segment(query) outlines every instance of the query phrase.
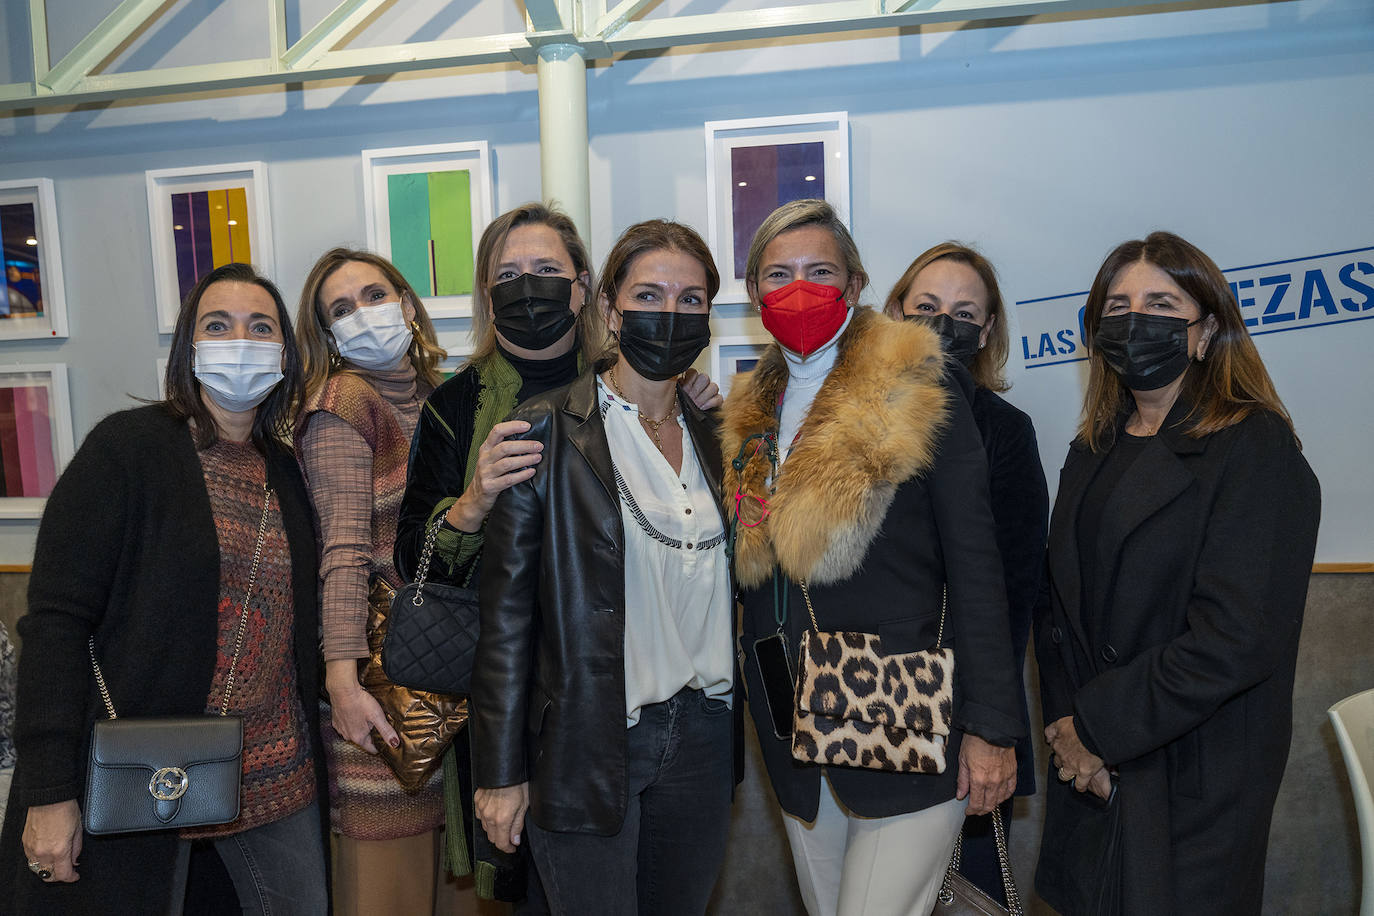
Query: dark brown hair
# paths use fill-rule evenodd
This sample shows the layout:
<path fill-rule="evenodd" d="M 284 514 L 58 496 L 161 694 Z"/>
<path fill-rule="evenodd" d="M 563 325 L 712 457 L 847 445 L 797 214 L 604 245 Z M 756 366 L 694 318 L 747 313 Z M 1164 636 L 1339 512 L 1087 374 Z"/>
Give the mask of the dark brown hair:
<path fill-rule="evenodd" d="M 510 232 L 519 227 L 529 225 L 543 225 L 553 230 L 559 237 L 567 251 L 575 274 L 579 277 L 586 273 L 586 297 L 576 323 L 578 340 L 586 357 L 591 360 L 604 348 L 608 335 L 598 309 L 586 307 L 591 302 L 592 281 L 591 262 L 586 248 L 571 218 L 553 206 L 540 202 L 529 202 L 503 213 L 488 225 L 480 238 L 476 254 L 471 334 L 474 342 L 474 349 L 469 361 L 476 361 L 492 353 L 496 346 L 495 330 L 489 310 L 488 292 L 496 265 Z"/>
<path fill-rule="evenodd" d="M 906 270 L 888 295 L 883 309 L 889 316 L 899 319 L 903 317 L 902 302 L 909 292 L 917 275 L 926 267 L 938 260 L 949 260 L 967 265 L 978 275 L 987 291 L 987 320 L 995 320 L 989 333 L 986 345 L 977 352 L 970 367 L 970 371 L 977 386 L 997 392 L 1006 391 L 1010 386 L 1006 381 L 1003 373 L 1009 350 L 1009 339 L 1004 305 L 994 267 L 988 259 L 971 247 L 955 241 L 946 241 L 929 249 L 916 258 Z"/>
<path fill-rule="evenodd" d="M 697 232 L 685 224 L 663 219 L 653 219 L 631 225 L 619 238 L 609 254 L 601 272 L 601 280 L 597 291 L 596 302 L 606 308 L 612 307 L 634 261 L 643 254 L 655 251 L 679 251 L 697 260 L 702 266 L 706 274 L 708 307 L 719 290 L 720 277 L 709 248 Z M 608 345 L 597 357 L 603 357 L 615 351 L 614 345 Z"/>
<path fill-rule="evenodd" d="M 220 267 L 201 277 L 184 300 L 174 326 L 166 372 L 164 405 L 173 416 L 191 423 L 198 449 L 207 448 L 219 440 L 219 430 L 213 417 L 201 396 L 201 386 L 194 374 L 192 353 L 198 307 L 206 291 L 217 282 L 237 282 L 257 285 L 268 293 L 277 308 L 277 317 L 283 340 L 283 379 L 258 406 L 250 436 L 260 451 L 266 451 L 270 442 L 289 446 L 292 422 L 303 394 L 302 364 L 288 311 L 277 287 L 248 264 L 232 263 Z"/>
<path fill-rule="evenodd" d="M 1293 424 L 1246 328 L 1237 303 L 1222 272 L 1203 251 L 1173 233 L 1157 230 L 1144 239 L 1124 242 L 1109 254 L 1093 281 L 1084 312 L 1084 333 L 1090 356 L 1089 378 L 1078 440 L 1095 452 L 1111 447 L 1122 411 L 1129 405 L 1129 391 L 1092 343 L 1099 328 L 1107 295 L 1118 274 L 1129 265 L 1142 261 L 1163 270 L 1201 308 L 1201 318 L 1213 317 L 1216 326 L 1206 352 L 1206 360 L 1189 364 L 1180 396 L 1193 406 L 1181 425 L 1185 436 L 1204 437 L 1237 423 L 1257 410 L 1270 410 L 1282 418 L 1292 432 Z"/>
<path fill-rule="evenodd" d="M 336 246 L 319 258 L 307 276 L 298 305 L 297 318 L 307 398 L 324 385 L 330 375 L 345 368 L 334 350 L 321 312 L 325 304 L 319 301 L 322 286 L 331 275 L 346 263 L 357 262 L 369 264 L 380 271 L 399 296 L 408 298 L 415 311 L 409 355 L 418 377 L 432 388 L 442 381 L 438 366 L 447 354 L 438 344 L 433 325 L 419 297 L 397 268 L 387 259 L 372 252 Z"/>

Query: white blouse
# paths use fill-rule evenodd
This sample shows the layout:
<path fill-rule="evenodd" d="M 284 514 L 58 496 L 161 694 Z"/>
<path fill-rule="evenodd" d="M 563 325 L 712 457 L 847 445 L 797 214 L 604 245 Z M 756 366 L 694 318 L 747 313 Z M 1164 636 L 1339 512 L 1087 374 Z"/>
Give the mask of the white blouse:
<path fill-rule="evenodd" d="M 680 473 L 675 474 L 638 419 L 638 406 L 625 402 L 598 379 L 599 403 L 616 477 L 625 537 L 625 675 L 627 727 L 637 724 L 641 707 L 668 699 L 685 686 L 704 691 L 706 695 L 730 702 L 733 676 L 732 632 L 733 619 L 724 529 L 715 493 L 708 486 L 680 413 L 675 420 L 683 430 L 683 459 Z"/>

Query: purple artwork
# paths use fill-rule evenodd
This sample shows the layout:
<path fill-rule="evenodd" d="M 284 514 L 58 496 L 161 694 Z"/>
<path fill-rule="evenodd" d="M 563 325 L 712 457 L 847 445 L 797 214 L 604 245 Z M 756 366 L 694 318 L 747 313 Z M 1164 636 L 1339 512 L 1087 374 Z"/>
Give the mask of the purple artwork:
<path fill-rule="evenodd" d="M 732 214 L 734 261 L 734 278 L 743 279 L 749 249 L 753 236 L 765 218 L 780 205 L 797 199 L 825 197 L 824 142 L 811 142 L 742 147 L 731 149 Z"/>

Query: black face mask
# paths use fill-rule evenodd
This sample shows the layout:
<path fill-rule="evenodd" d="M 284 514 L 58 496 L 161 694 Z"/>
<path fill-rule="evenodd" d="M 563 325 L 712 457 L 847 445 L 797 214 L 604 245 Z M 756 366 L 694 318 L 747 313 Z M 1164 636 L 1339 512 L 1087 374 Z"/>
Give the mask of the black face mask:
<path fill-rule="evenodd" d="M 632 310 L 620 312 L 622 322 L 618 337 L 620 351 L 632 368 L 644 378 L 659 381 L 675 378 L 688 368 L 710 341 L 709 314 Z"/>
<path fill-rule="evenodd" d="M 490 292 L 495 327 L 510 344 L 528 350 L 544 350 L 563 338 L 574 325 L 576 317 L 569 307 L 573 281 L 563 277 L 523 275 L 493 286 Z"/>
<path fill-rule="evenodd" d="M 1102 318 L 1094 338 L 1094 345 L 1102 354 L 1108 365 L 1121 377 L 1124 384 L 1132 390 L 1149 391 L 1165 387 L 1176 379 L 1187 369 L 1190 359 L 1188 352 L 1188 328 L 1197 323 L 1174 317 L 1129 312 Z"/>
<path fill-rule="evenodd" d="M 927 324 L 939 334 L 944 352 L 966 366 L 970 366 L 980 349 L 980 339 L 983 326 L 969 322 L 958 320 L 947 314 L 941 313 L 931 315 L 925 314 L 905 315 L 903 319 Z"/>

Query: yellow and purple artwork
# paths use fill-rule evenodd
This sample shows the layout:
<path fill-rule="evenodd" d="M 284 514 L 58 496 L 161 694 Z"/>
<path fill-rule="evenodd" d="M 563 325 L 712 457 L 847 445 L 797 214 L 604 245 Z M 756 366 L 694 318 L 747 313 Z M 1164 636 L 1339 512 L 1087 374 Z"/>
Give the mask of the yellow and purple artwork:
<path fill-rule="evenodd" d="M 825 198 L 824 142 L 810 142 L 736 147 L 731 150 L 731 185 L 734 268 L 734 277 L 742 280 L 752 239 L 764 219 L 780 205 L 802 198 Z"/>
<path fill-rule="evenodd" d="M 0 286 L 0 319 L 11 317 L 34 317 L 43 315 L 43 296 L 40 263 L 40 241 L 37 236 L 36 205 L 27 202 L 0 205 L 0 241 L 3 245 L 0 256 L 3 261 L 3 282 Z"/>
<path fill-rule="evenodd" d="M 53 439 L 50 392 L 45 385 L 0 385 L 0 497 L 47 497 L 51 491 L 57 477 L 57 462 Z"/>
<path fill-rule="evenodd" d="M 387 175 L 387 210 L 389 223 L 391 259 L 420 297 L 470 295 L 473 290 L 473 252 L 471 174 L 467 169 Z"/>
<path fill-rule="evenodd" d="M 200 277 L 217 267 L 234 262 L 252 263 L 252 254 L 246 189 L 242 187 L 171 194 L 172 222 L 179 296 L 183 300 Z"/>

